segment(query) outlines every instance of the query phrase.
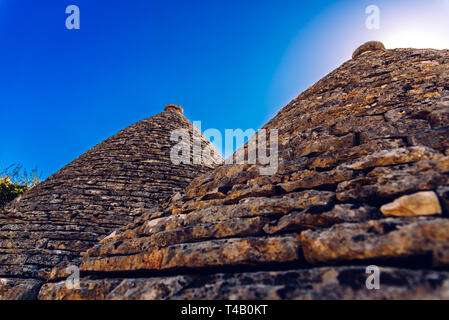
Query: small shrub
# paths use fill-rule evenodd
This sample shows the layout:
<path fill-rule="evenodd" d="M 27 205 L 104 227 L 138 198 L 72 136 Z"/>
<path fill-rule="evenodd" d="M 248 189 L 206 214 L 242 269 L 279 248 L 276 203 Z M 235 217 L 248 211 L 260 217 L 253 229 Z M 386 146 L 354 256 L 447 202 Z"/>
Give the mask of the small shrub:
<path fill-rule="evenodd" d="M 3 170 L 0 170 L 0 208 L 17 197 L 21 195 L 33 187 L 40 183 L 41 177 L 38 173 L 37 169 L 32 170 L 31 175 L 28 174 L 27 170 L 22 168 L 22 166 L 18 165 L 12 165 Z"/>
<path fill-rule="evenodd" d="M 13 200 L 24 193 L 29 189 L 27 186 L 15 184 L 7 180 L 0 180 L 0 208 L 4 206 L 7 203 Z"/>

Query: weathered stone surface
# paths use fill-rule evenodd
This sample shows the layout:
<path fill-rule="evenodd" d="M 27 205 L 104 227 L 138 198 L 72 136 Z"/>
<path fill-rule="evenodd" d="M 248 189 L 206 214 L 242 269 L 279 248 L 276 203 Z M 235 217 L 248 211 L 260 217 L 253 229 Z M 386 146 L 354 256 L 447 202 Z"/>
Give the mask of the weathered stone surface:
<path fill-rule="evenodd" d="M 43 282 L 38 280 L 28 279 L 19 279 L 15 278 L 11 279 L 5 278 L 0 278 L 0 300 L 33 300 L 37 299 L 38 294 Z"/>
<path fill-rule="evenodd" d="M 338 148 L 346 148 L 354 146 L 355 142 L 355 137 L 352 133 L 342 137 L 334 136 L 327 136 L 320 138 L 307 141 L 295 148 L 295 157 L 301 157 L 308 156 L 312 154 L 321 153 L 331 150 L 335 150 Z M 298 140 L 304 140 L 304 137 L 300 136 Z M 293 139 L 292 143 L 296 144 L 297 142 Z"/>
<path fill-rule="evenodd" d="M 123 130 L 90 150 L 15 201 L 6 206 L 0 216 L 0 276 L 25 276 L 29 274 L 27 266 L 40 268 L 39 276 L 46 276 L 53 266 L 63 261 L 78 262 L 82 253 L 97 243 L 98 239 L 119 227 L 129 224 L 137 217 L 151 212 L 153 207 L 164 201 L 175 192 L 183 190 L 197 175 L 211 170 L 216 165 L 174 165 L 170 159 L 170 147 L 175 143 L 170 140 L 171 131 L 177 129 L 186 129 L 191 135 L 195 128 L 182 114 L 181 109 L 170 106 L 164 112 L 139 122 Z M 210 156 L 213 163 L 221 161 L 221 156 L 216 152 Z M 201 136 L 203 146 L 211 145 Z M 1 267 L 15 264 L 15 268 Z M 16 252 L 10 251 L 21 248 Z"/>
<path fill-rule="evenodd" d="M 429 112 L 426 116 L 426 117 L 429 121 L 433 129 L 434 128 L 439 128 L 448 127 L 449 125 L 449 101 L 445 101 L 431 110 Z"/>
<path fill-rule="evenodd" d="M 233 235 L 242 236 L 259 233 L 261 225 L 265 224 L 267 220 L 262 218 L 286 214 L 293 211 L 307 209 L 312 211 L 323 210 L 332 206 L 335 197 L 334 192 L 310 190 L 311 191 L 294 192 L 281 197 L 259 197 L 243 199 L 238 204 L 223 206 L 214 206 L 185 214 L 177 214 L 142 221 L 115 231 L 110 235 L 102 240 L 98 245 L 87 252 L 87 256 L 106 254 L 110 247 L 119 247 L 128 239 L 140 238 L 137 242 L 146 243 L 148 248 L 157 245 L 161 246 L 163 241 L 166 245 L 169 238 L 172 244 L 177 239 L 184 239 L 188 242 L 205 238 L 205 232 L 211 238 L 227 237 Z M 152 236 L 151 240 L 146 236 Z"/>
<path fill-rule="evenodd" d="M 363 170 L 368 168 L 389 166 L 398 164 L 415 162 L 423 160 L 432 160 L 439 159 L 443 157 L 441 153 L 428 147 L 418 146 L 419 147 L 399 148 L 390 150 L 386 150 L 374 153 L 358 159 L 349 164 L 342 165 L 342 167 L 351 170 Z"/>
<path fill-rule="evenodd" d="M 430 190 L 449 184 L 449 158 L 445 156 L 437 160 L 426 160 L 415 163 L 401 165 L 390 167 L 378 167 L 369 172 L 366 176 L 347 181 L 342 182 L 338 185 L 336 197 L 341 201 L 362 201 L 378 199 L 392 200 L 396 196 L 400 196 L 405 194 L 419 191 Z"/>
<path fill-rule="evenodd" d="M 370 51 L 384 51 L 385 49 L 384 45 L 381 42 L 377 41 L 370 41 L 363 44 L 355 50 L 352 56 L 353 60 L 354 59 L 358 57 L 364 53 Z"/>
<path fill-rule="evenodd" d="M 111 241 L 106 244 L 90 249 L 87 254 L 89 257 L 96 256 L 125 255 L 133 254 L 167 246 L 183 243 L 198 242 L 203 240 L 224 238 L 229 237 L 242 237 L 260 234 L 264 225 L 268 221 L 260 217 L 255 217 L 246 219 L 238 218 L 204 224 L 192 225 L 182 228 L 158 232 L 154 232 L 147 230 L 143 230 L 150 235 L 133 239 L 127 239 Z"/>
<path fill-rule="evenodd" d="M 305 231 L 301 234 L 301 243 L 306 260 L 311 263 L 335 263 L 339 262 L 377 259 L 382 260 L 431 255 L 433 250 L 449 241 L 449 219 L 436 219 L 414 218 L 405 219 L 395 218 L 386 219 L 353 224 L 348 223 L 336 225 L 327 230 Z"/>
<path fill-rule="evenodd" d="M 384 267 L 380 267 L 380 290 L 368 290 L 366 286 L 367 275 L 365 266 L 360 267 L 328 267 L 309 269 L 282 271 L 237 273 L 229 274 L 220 273 L 209 275 L 183 275 L 171 277 L 141 278 L 117 280 L 108 279 L 104 280 L 80 280 L 80 290 L 68 290 L 63 282 L 46 284 L 40 292 L 39 298 L 43 300 L 84 299 L 132 300 L 160 300 L 164 299 L 201 300 L 212 300 L 217 299 L 234 300 L 265 299 L 274 300 L 297 299 L 307 300 L 314 299 L 448 299 L 449 274 L 446 272 L 410 270 Z"/>
<path fill-rule="evenodd" d="M 443 267 L 445 268 L 448 264 L 449 266 L 449 245 L 446 243 L 442 244 L 438 244 L 432 248 L 432 257 L 433 265 L 437 267 Z"/>
<path fill-rule="evenodd" d="M 183 108 L 176 104 L 169 104 L 164 107 L 164 111 L 173 111 L 177 112 L 181 114 L 183 114 Z"/>
<path fill-rule="evenodd" d="M 348 181 L 354 177 L 354 172 L 350 170 L 345 170 L 335 169 L 328 172 L 304 172 L 302 177 L 294 177 L 299 180 L 295 180 L 284 183 L 278 185 L 286 192 L 290 192 L 303 189 L 310 189 L 323 186 L 335 185 L 343 181 Z"/>
<path fill-rule="evenodd" d="M 358 129 L 362 132 L 360 132 L 360 143 L 366 143 L 372 139 L 401 138 L 406 138 L 412 134 L 416 134 L 420 133 L 424 131 L 430 130 L 431 127 L 428 121 L 420 119 L 401 119 L 394 123 L 374 124 Z"/>
<path fill-rule="evenodd" d="M 444 127 L 446 128 L 441 128 L 430 131 L 422 132 L 417 133 L 408 137 L 409 144 L 414 145 L 424 145 L 436 149 L 443 151 L 449 146 L 449 127 Z"/>
<path fill-rule="evenodd" d="M 335 167 L 339 164 L 360 158 L 360 157 L 371 154 L 375 152 L 402 147 L 406 146 L 402 139 L 378 139 L 376 140 L 371 140 L 359 145 L 353 147 L 348 149 L 339 149 L 332 151 L 327 151 L 324 153 L 319 155 L 319 157 L 315 157 L 307 160 L 307 167 L 312 168 L 330 168 Z"/>
<path fill-rule="evenodd" d="M 438 215 L 442 213 L 442 210 L 437 196 L 435 192 L 431 191 L 423 191 L 425 192 L 420 192 L 409 195 L 403 196 L 390 203 L 383 205 L 381 208 L 382 213 L 387 216 L 415 216 L 434 215 Z"/>
<path fill-rule="evenodd" d="M 316 206 L 327 206 L 331 204 L 335 197 L 334 192 L 328 191 L 307 190 L 305 191 L 294 192 L 281 196 L 266 197 L 264 196 L 243 198 L 236 203 L 228 202 L 226 206 L 223 200 L 202 201 L 194 202 L 196 201 L 187 202 L 184 206 L 171 209 L 172 214 L 191 213 L 197 210 L 201 212 L 204 210 L 211 209 L 232 214 L 237 214 L 240 216 L 247 210 L 253 215 L 263 215 L 285 213 L 299 209 L 303 209 Z"/>
<path fill-rule="evenodd" d="M 446 216 L 449 216 L 449 187 L 441 187 L 437 189 L 437 193 L 442 206 L 443 211 Z"/>
<path fill-rule="evenodd" d="M 290 299 L 361 298 L 374 299 L 415 298 L 447 298 L 447 274 L 429 270 L 448 267 L 449 259 L 446 189 L 449 185 L 449 148 L 447 118 L 449 50 L 405 49 L 386 50 L 379 45 L 367 44 L 357 50 L 355 56 L 294 99 L 263 127 L 269 132 L 277 128 L 279 136 L 279 160 L 277 173 L 269 176 L 260 175 L 261 164 L 222 165 L 202 175 L 200 170 L 186 176 L 186 167 L 174 167 L 172 171 L 158 170 L 151 159 L 121 155 L 128 145 L 134 151 L 142 141 L 148 142 L 147 156 L 159 156 L 169 148 L 158 149 L 159 144 L 149 138 L 147 127 L 136 126 L 131 137 L 118 146 L 112 144 L 111 153 L 98 153 L 93 164 L 88 157 L 82 163 L 89 172 L 87 182 L 74 176 L 73 181 L 82 188 L 71 185 L 71 193 L 56 192 L 60 186 L 40 191 L 32 204 L 33 220 L 19 212 L 0 216 L 0 255 L 6 255 L 0 266 L 0 274 L 15 274 L 20 277 L 50 277 L 53 281 L 64 280 L 66 263 L 81 263 L 83 289 L 69 293 L 61 283 L 47 283 L 41 290 L 41 299 L 85 298 L 90 299 L 224 299 L 233 298 Z M 380 214 L 380 207 L 402 196 L 429 191 L 436 192 L 445 214 L 441 217 L 418 217 L 386 219 Z M 342 264 L 346 261 L 377 263 L 384 271 L 384 290 L 366 290 L 364 283 L 367 276 L 363 267 L 317 268 L 316 264 Z M 171 122 L 163 119 L 153 132 L 159 138 Z M 166 196 L 170 191 L 174 196 L 149 204 L 154 194 Z M 180 110 L 175 107 L 162 113 L 170 113 L 170 119 L 180 117 Z M 382 266 L 400 265 L 406 269 L 430 269 L 425 271 L 386 268 Z M 20 263 L 24 258 L 34 264 L 6 264 L 10 261 Z M 90 245 L 88 255 L 79 256 Z M 116 165 L 115 156 L 124 161 Z M 147 169 L 155 175 L 145 176 Z M 60 206 L 68 201 L 74 205 Z M 193 176 L 197 177 L 184 189 Z"/>
<path fill-rule="evenodd" d="M 115 287 L 121 283 L 121 280 L 111 279 L 110 280 L 104 281 L 82 280 L 79 284 L 79 288 L 68 288 L 65 281 L 63 281 L 56 283 L 48 283 L 44 285 L 39 292 L 38 299 L 41 300 L 105 300 L 107 296 Z"/>
<path fill-rule="evenodd" d="M 137 254 L 124 256 L 112 256 L 104 258 L 86 258 L 80 266 L 80 270 L 85 271 L 106 271 L 110 272 L 144 270 L 161 270 L 181 268 L 198 268 L 224 266 L 258 265 L 296 261 L 300 260 L 300 255 L 299 236 L 281 236 L 283 237 L 239 238 L 216 240 L 212 240 L 204 242 L 182 244 L 151 250 Z"/>
<path fill-rule="evenodd" d="M 328 227 L 338 223 L 351 222 L 360 222 L 368 220 L 378 219 L 382 216 L 377 209 L 369 206 L 361 206 L 350 204 L 344 204 L 342 205 L 335 205 L 332 210 L 321 213 L 314 213 L 309 210 L 306 210 L 298 212 L 294 212 L 282 217 L 275 225 L 267 225 L 264 227 L 264 231 L 270 234 L 281 232 L 302 230 L 311 228 Z"/>

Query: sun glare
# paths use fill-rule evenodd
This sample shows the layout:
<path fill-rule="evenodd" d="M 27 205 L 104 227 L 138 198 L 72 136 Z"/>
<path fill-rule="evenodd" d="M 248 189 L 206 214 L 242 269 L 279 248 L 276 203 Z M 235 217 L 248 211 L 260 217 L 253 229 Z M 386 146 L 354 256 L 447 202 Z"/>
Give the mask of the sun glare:
<path fill-rule="evenodd" d="M 449 14 L 449 0 L 433 2 L 431 7 L 428 3 L 421 3 L 416 6 L 408 6 L 403 3 L 400 8 L 385 8 L 383 19 L 384 27 L 380 29 L 385 46 L 389 48 L 422 48 L 449 49 L 449 35 L 447 32 L 449 29 L 449 20 L 447 17 Z"/>
<path fill-rule="evenodd" d="M 449 49 L 449 39 L 448 35 L 444 33 L 440 30 L 425 29 L 419 28 L 404 28 L 398 31 L 387 34 L 383 37 L 383 42 L 387 48 L 424 48 L 445 49 Z"/>

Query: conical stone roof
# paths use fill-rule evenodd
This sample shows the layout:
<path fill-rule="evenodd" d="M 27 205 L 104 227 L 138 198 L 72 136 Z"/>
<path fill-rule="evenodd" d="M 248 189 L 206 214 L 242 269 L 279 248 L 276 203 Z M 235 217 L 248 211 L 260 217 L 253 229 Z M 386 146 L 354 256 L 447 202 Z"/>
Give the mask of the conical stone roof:
<path fill-rule="evenodd" d="M 354 57 L 289 103 L 264 128 L 279 131 L 279 170 L 272 176 L 261 175 L 258 165 L 224 165 L 193 180 L 182 195 L 177 195 L 160 207 L 144 213 L 132 223 L 115 231 L 87 252 L 80 266 L 82 279 L 78 290 L 66 287 L 64 270 L 53 272 L 48 283 L 41 287 L 27 280 L 3 283 L 0 289 L 7 298 L 31 298 L 38 294 L 40 299 L 270 299 L 447 298 L 449 250 L 447 246 L 449 222 L 449 105 L 449 50 L 386 49 L 378 43 L 369 43 L 357 49 Z M 381 291 L 366 288 L 367 266 L 373 264 L 381 268 Z"/>
<path fill-rule="evenodd" d="M 384 49 L 382 45 L 369 44 L 357 49 L 353 59 L 346 62 L 284 107 L 264 128 L 279 130 L 279 169 L 275 175 L 261 176 L 258 165 L 224 165 L 195 179 L 187 188 L 182 197 L 175 197 L 156 212 L 143 216 L 130 225 L 115 232 L 87 252 L 80 267 L 83 279 L 79 290 L 68 290 L 62 277 L 42 286 L 39 299 L 308 299 L 448 298 L 447 290 L 449 258 L 449 136 L 449 50 Z M 367 267 L 373 263 L 381 269 L 381 290 L 370 290 L 366 287 Z"/>
<path fill-rule="evenodd" d="M 0 296 L 2 283 L 7 287 L 8 278 L 18 278 L 25 287 L 35 282 L 26 279 L 32 278 L 46 279 L 52 267 L 62 262 L 69 264 L 78 262 L 82 253 L 97 243 L 98 239 L 117 228 L 127 225 L 140 216 L 150 211 L 176 192 L 182 191 L 195 177 L 210 170 L 223 159 L 216 151 L 209 155 L 210 165 L 202 164 L 173 164 L 170 158 L 170 149 L 177 142 L 169 140 L 173 130 L 186 129 L 192 137 L 194 127 L 182 114 L 182 109 L 175 105 L 168 105 L 163 112 L 138 122 L 123 130 L 88 151 L 15 201 L 6 206 L 0 216 L 0 278 L 4 278 L 0 284 Z M 201 144 L 215 150 L 210 142 L 201 136 Z"/>

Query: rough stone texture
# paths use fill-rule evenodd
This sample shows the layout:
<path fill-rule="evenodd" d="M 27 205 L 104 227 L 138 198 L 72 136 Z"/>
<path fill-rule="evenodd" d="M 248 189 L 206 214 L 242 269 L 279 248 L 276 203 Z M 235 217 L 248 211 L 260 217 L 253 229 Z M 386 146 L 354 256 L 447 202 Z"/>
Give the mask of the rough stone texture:
<path fill-rule="evenodd" d="M 49 281 L 40 292 L 40 299 L 190 299 L 194 298 L 221 299 L 235 298 L 288 299 L 363 298 L 370 299 L 447 298 L 447 275 L 443 269 L 449 268 L 449 258 L 447 206 L 449 179 L 449 127 L 447 115 L 449 96 L 449 50 L 384 49 L 380 46 L 363 45 L 355 56 L 294 99 L 263 127 L 269 132 L 277 128 L 279 137 L 279 165 L 276 173 L 268 176 L 260 174 L 261 164 L 222 165 L 194 179 L 187 187 L 153 210 L 143 213 L 131 223 L 114 231 L 87 251 L 81 264 L 83 290 L 67 291 L 62 282 L 66 275 L 62 268 L 54 268 Z M 438 217 L 384 218 L 379 208 L 395 199 L 423 191 L 436 193 L 445 214 Z M 343 266 L 349 264 L 377 264 L 385 272 L 381 282 L 385 290 L 367 290 L 364 284 L 367 276 L 364 268 Z M 12 256 L 6 256 L 2 269 L 14 274 L 17 264 L 5 264 L 11 258 L 18 264 L 26 258 L 18 251 Z M 94 234 L 72 233 L 70 245 L 82 246 L 84 242 L 94 238 Z M 28 246 L 38 246 L 39 237 L 30 237 Z M 10 247 L 19 250 L 21 244 L 11 242 Z M 52 225 L 47 232 L 62 232 Z M 27 265 L 26 273 L 32 274 L 34 269 Z M 320 267 L 324 264 L 340 265 L 336 267 Z"/>
<path fill-rule="evenodd" d="M 31 279 L 8 279 L 0 278 L 0 300 L 32 300 L 36 299 L 40 289 L 44 282 L 42 281 Z"/>
<path fill-rule="evenodd" d="M 8 204 L 0 215 L 0 277 L 15 277 L 48 278 L 50 270 L 58 264 L 78 264 L 82 253 L 95 244 L 99 239 L 115 229 L 130 223 L 143 214 L 151 214 L 160 203 L 166 200 L 175 192 L 182 191 L 193 178 L 212 169 L 213 165 L 173 165 L 170 159 L 170 148 L 175 143 L 170 140 L 171 131 L 179 128 L 188 130 L 192 136 L 194 127 L 176 108 L 170 107 L 166 111 L 141 121 L 125 129 L 91 149 L 84 154 L 12 203 Z M 222 161 L 221 156 L 216 152 L 213 161 Z M 211 144 L 201 137 L 203 146 Z"/>
<path fill-rule="evenodd" d="M 125 228 L 120 229 L 88 251 L 81 266 L 83 274 L 105 277 L 105 273 L 129 272 L 130 276 L 109 293 L 103 291 L 100 296 L 112 299 L 171 298 L 308 298 L 332 298 L 332 294 L 324 294 L 325 281 L 321 279 L 322 289 L 301 292 L 299 284 L 290 286 L 286 283 L 261 289 L 261 284 L 244 286 L 235 281 L 223 290 L 221 281 L 200 279 L 201 283 L 209 283 L 206 291 L 191 289 L 190 276 L 183 273 L 209 272 L 212 280 L 220 270 L 230 270 L 230 277 L 238 278 L 247 275 L 233 268 L 240 266 L 255 268 L 294 268 L 294 264 L 302 264 L 311 274 L 325 269 L 315 269 L 317 264 L 342 264 L 348 261 L 375 261 L 380 265 L 394 265 L 398 263 L 407 268 L 446 266 L 449 259 L 446 230 L 449 226 L 446 219 L 385 219 L 379 210 L 382 206 L 400 197 L 423 191 L 437 193 L 444 209 L 449 176 L 449 158 L 445 152 L 448 144 L 447 102 L 449 98 L 447 79 L 449 74 L 448 51 L 403 49 L 387 50 L 377 44 L 366 44 L 357 50 L 356 59 L 347 62 L 306 91 L 281 110 L 264 128 L 279 131 L 279 168 L 275 175 L 260 176 L 258 164 L 224 165 L 193 180 L 184 192 L 176 195 L 151 216 L 144 216 Z M 397 281 L 403 288 L 370 296 L 368 290 L 348 291 L 343 287 L 329 287 L 335 298 L 366 298 L 433 297 L 429 289 L 409 289 L 414 286 L 432 287 L 431 279 L 423 280 L 421 271 L 397 270 Z M 49 284 L 40 297 L 67 298 L 71 295 Z M 181 275 L 156 279 L 153 272 L 168 270 Z M 268 273 L 258 273 L 262 283 L 269 281 Z M 296 294 L 279 295 L 277 290 L 285 291 L 287 287 Z M 150 278 L 133 279 L 132 274 L 143 273 Z M 110 280 L 106 278 L 94 280 L 101 287 Z"/>
<path fill-rule="evenodd" d="M 399 196 L 419 191 L 432 190 L 436 189 L 440 186 L 449 185 L 449 157 L 444 157 L 438 160 L 430 160 L 420 161 L 416 163 L 389 167 L 383 167 L 375 168 L 367 174 L 348 181 L 341 182 L 337 188 L 337 199 L 343 202 L 348 201 L 352 202 L 357 201 L 390 201 Z"/>
<path fill-rule="evenodd" d="M 437 196 L 435 192 L 431 191 L 424 191 L 401 197 L 392 202 L 381 207 L 381 211 L 384 215 L 389 216 L 415 216 L 434 215 L 438 215 L 442 213 L 442 210 Z"/>
<path fill-rule="evenodd" d="M 381 42 L 377 41 L 370 41 L 365 43 L 356 49 L 353 54 L 352 57 L 354 59 L 358 57 L 364 53 L 370 51 L 376 51 L 380 50 L 381 51 L 385 50 L 385 48 L 383 44 Z"/>
<path fill-rule="evenodd" d="M 398 219 L 390 218 L 380 220 L 353 224 L 338 224 L 326 230 L 307 230 L 301 234 L 301 243 L 305 258 L 310 264 L 321 263 L 336 263 L 344 261 L 377 260 L 399 259 L 410 257 L 423 257 L 433 254 L 433 265 L 442 265 L 434 253 L 434 249 L 446 244 L 449 240 L 449 219 L 426 219 L 422 218 Z"/>
<path fill-rule="evenodd" d="M 428 147 L 418 146 L 419 147 L 398 148 L 390 150 L 383 150 L 363 157 L 349 163 L 341 166 L 343 168 L 353 170 L 364 170 L 369 168 L 382 167 L 406 163 L 411 163 L 424 160 L 434 160 L 443 158 L 443 155 L 437 151 Z"/>
<path fill-rule="evenodd" d="M 124 252 L 118 252 L 106 253 L 114 255 L 105 258 L 99 257 L 90 257 L 84 260 L 80 267 L 80 271 L 88 271 L 99 272 L 110 271 L 115 272 L 144 270 L 149 271 L 182 268 L 193 268 L 225 266 L 254 265 L 261 265 L 269 263 L 282 263 L 300 260 L 299 236 L 284 236 L 286 237 L 247 238 L 212 240 L 194 243 L 179 244 L 161 248 L 153 248 L 149 250 L 135 254 L 130 255 L 125 248 Z M 121 253 L 126 256 L 114 256 Z"/>
<path fill-rule="evenodd" d="M 174 104 L 169 104 L 164 107 L 164 111 L 171 111 L 180 112 L 178 113 L 183 114 L 184 111 L 183 111 L 182 107 L 178 106 L 180 105 Z"/>
<path fill-rule="evenodd" d="M 407 270 L 394 268 L 380 268 L 380 290 L 367 290 L 366 285 L 366 267 L 342 267 L 328 267 L 297 270 L 262 272 L 234 273 L 220 273 L 208 275 L 183 275 L 167 277 L 94 280 L 81 280 L 79 290 L 68 290 L 63 282 L 45 284 L 40 293 L 39 298 L 43 300 L 103 299 L 112 300 L 185 299 L 192 300 L 205 299 L 209 300 L 218 299 L 234 300 L 247 299 L 267 299 L 271 300 L 292 299 L 408 299 L 449 299 L 449 272 Z"/>
<path fill-rule="evenodd" d="M 439 198 L 440 202 L 442 206 L 443 211 L 446 216 L 449 216 L 449 187 L 441 187 L 437 189 L 437 191 Z"/>
<path fill-rule="evenodd" d="M 266 225 L 264 231 L 270 234 L 288 231 L 302 230 L 311 228 L 324 227 L 329 227 L 334 224 L 346 222 L 358 222 L 377 219 L 381 217 L 380 213 L 376 208 L 367 206 L 358 207 L 358 205 L 350 204 L 341 204 L 333 206 L 332 210 L 317 214 L 312 212 L 312 213 L 307 210 L 294 212 L 284 216 L 278 220 L 274 226 Z"/>

